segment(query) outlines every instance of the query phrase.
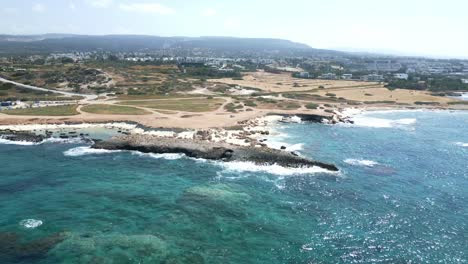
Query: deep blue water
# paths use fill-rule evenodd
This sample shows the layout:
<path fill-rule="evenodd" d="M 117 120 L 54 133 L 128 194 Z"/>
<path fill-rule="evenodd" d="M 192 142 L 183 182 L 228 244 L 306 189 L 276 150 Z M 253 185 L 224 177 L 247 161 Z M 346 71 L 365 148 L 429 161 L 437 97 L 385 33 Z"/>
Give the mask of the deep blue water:
<path fill-rule="evenodd" d="M 108 153 L 89 153 L 81 144 L 45 144 L 34 146 L 0 145 L 0 263 L 439 263 L 467 263 L 468 256 L 468 112 L 388 112 L 367 114 L 356 118 L 356 125 L 289 124 L 277 126 L 278 135 L 270 137 L 268 141 L 282 141 L 291 145 L 302 144 L 301 154 L 335 164 L 342 170 L 339 174 L 319 173 L 295 173 L 275 168 L 260 168 L 245 164 L 225 165 L 171 156 L 143 155 L 128 152 Z M 26 228 L 19 223 L 26 219 L 40 220 L 43 224 L 35 228 Z"/>

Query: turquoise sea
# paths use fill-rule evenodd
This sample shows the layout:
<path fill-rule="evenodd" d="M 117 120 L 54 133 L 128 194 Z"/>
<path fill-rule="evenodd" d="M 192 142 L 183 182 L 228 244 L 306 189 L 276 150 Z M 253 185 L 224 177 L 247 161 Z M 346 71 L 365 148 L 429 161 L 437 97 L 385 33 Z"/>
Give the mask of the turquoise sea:
<path fill-rule="evenodd" d="M 46 143 L 38 145 L 22 145 L 0 144 L 0 263 L 326 263 L 468 263 L 468 112 L 367 112 L 355 117 L 356 125 L 280 124 L 275 126 L 276 133 L 268 138 L 269 144 L 286 145 L 311 158 L 336 164 L 341 169 L 338 174 L 253 165 L 244 163 L 226 164 L 189 159 L 176 155 L 154 155 L 126 152 L 91 151 L 84 143 Z"/>

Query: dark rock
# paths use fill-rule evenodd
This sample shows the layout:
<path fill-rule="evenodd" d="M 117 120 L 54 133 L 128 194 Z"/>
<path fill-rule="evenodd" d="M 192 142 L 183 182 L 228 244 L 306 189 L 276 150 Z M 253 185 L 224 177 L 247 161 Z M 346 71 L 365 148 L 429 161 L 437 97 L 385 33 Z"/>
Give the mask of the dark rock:
<path fill-rule="evenodd" d="M 286 150 L 286 147 L 285 146 L 281 146 L 280 150 L 281 149 L 282 150 Z"/>
<path fill-rule="evenodd" d="M 290 153 L 265 147 L 263 148 L 248 147 L 197 140 L 166 138 L 144 135 L 130 135 L 128 136 L 118 136 L 108 140 L 96 142 L 92 147 L 97 149 L 118 150 L 128 150 L 139 151 L 145 153 L 182 153 L 189 157 L 206 159 L 211 160 L 220 160 L 228 162 L 233 161 L 246 161 L 253 162 L 257 164 L 276 164 L 287 167 L 299 167 L 316 166 L 333 171 L 339 171 L 336 166 L 296 156 Z"/>
<path fill-rule="evenodd" d="M 49 137 L 50 136 L 37 135 L 33 133 L 29 132 L 20 132 L 8 130 L 3 130 L 5 131 L 0 131 L 0 138 L 1 138 L 12 141 L 19 141 L 34 142 L 36 143 L 41 142 L 45 139 Z"/>

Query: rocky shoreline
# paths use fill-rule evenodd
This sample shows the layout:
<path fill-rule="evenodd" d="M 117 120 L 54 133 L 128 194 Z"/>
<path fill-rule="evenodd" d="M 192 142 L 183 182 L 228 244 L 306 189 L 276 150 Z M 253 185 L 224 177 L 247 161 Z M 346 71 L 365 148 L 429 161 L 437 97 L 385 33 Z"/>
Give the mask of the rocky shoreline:
<path fill-rule="evenodd" d="M 27 142 L 38 143 L 43 141 L 48 138 L 47 136 L 39 135 L 34 134 L 34 133 L 22 131 L 4 130 L 0 130 L 0 138 L 6 140 L 18 142 Z"/>
<path fill-rule="evenodd" d="M 227 162 L 237 161 L 246 162 L 252 162 L 261 165 L 271 165 L 275 164 L 286 167 L 300 168 L 303 167 L 311 167 L 315 166 L 332 171 L 338 171 L 338 168 L 334 165 L 320 162 L 300 157 L 294 153 L 267 148 L 249 147 L 235 145 L 223 143 L 219 143 L 188 139 L 164 138 L 148 135 L 125 135 L 116 137 L 103 141 L 98 141 L 91 147 L 96 149 L 117 150 L 126 150 L 137 151 L 145 153 L 156 153 L 160 154 L 173 153 L 182 153 L 191 158 L 198 158 L 210 160 L 217 160 Z"/>
<path fill-rule="evenodd" d="M 133 124 L 125 129 L 125 124 L 113 124 L 119 135 L 106 140 L 91 140 L 88 134 L 78 134 L 77 127 L 73 127 L 68 132 L 63 128 L 55 136 L 63 139 L 72 138 L 80 138 L 89 142 L 93 142 L 92 148 L 111 150 L 126 150 L 160 154 L 175 153 L 182 153 L 189 157 L 209 160 L 250 162 L 261 165 L 277 165 L 296 168 L 309 167 L 318 167 L 332 171 L 338 171 L 338 168 L 334 165 L 316 161 L 301 157 L 296 153 L 288 150 L 286 146 L 276 149 L 268 147 L 267 137 L 272 131 L 268 125 L 275 121 L 284 122 L 314 122 L 329 123 L 336 117 L 330 116 L 308 115 L 269 115 L 265 117 L 239 122 L 237 126 L 226 128 L 217 128 L 201 130 L 157 130 Z M 0 131 L 0 138 L 12 141 L 20 141 L 38 143 L 54 136 L 50 130 L 45 129 L 42 134 L 38 134 L 39 129 L 23 130 L 6 129 Z M 112 123 L 107 125 L 112 128 Z"/>

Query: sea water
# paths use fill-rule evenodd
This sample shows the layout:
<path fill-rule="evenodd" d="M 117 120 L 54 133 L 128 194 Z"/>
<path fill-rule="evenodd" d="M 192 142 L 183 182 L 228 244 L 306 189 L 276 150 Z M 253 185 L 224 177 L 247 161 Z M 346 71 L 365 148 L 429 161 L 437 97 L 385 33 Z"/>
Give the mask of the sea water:
<path fill-rule="evenodd" d="M 367 113 L 354 117 L 355 124 L 329 125 L 305 123 L 274 126 L 275 133 L 266 140 L 273 145 L 284 145 L 304 156 L 335 164 L 341 169 L 337 174 L 314 168 L 289 170 L 278 166 L 259 166 L 249 163 L 223 163 L 191 159 L 179 154 L 144 154 L 136 152 L 91 150 L 85 143 L 73 142 L 69 144 L 54 142 L 33 145 L 0 143 L 0 263 L 467 263 L 468 257 L 468 112 L 389 111 Z"/>

